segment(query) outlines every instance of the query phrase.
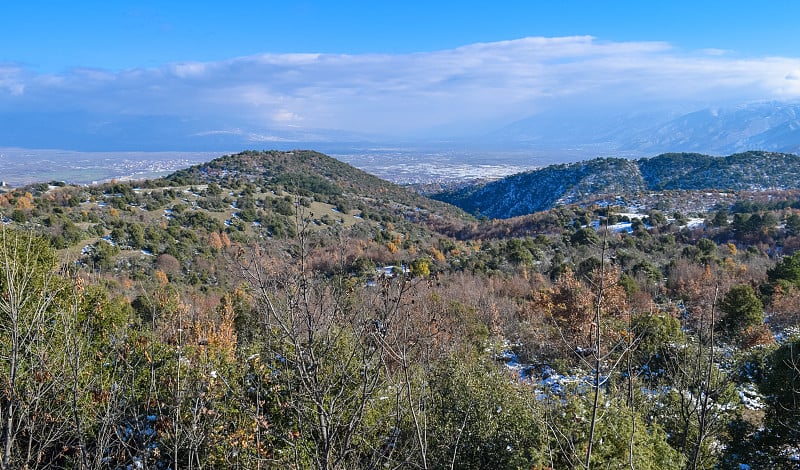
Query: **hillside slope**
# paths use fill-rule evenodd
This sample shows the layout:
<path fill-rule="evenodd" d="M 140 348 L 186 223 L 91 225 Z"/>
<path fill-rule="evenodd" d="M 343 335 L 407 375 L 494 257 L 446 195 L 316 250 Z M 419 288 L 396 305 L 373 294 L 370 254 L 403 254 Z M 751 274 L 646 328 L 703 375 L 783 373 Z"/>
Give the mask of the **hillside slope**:
<path fill-rule="evenodd" d="M 453 204 L 470 213 L 483 215 L 493 218 L 507 218 L 547 209 L 559 204 L 577 201 L 592 194 L 610 192 L 629 192 L 644 189 L 644 184 L 635 162 L 623 159 L 596 159 L 591 161 L 549 166 L 542 169 L 517 174 L 480 186 L 471 186 L 452 192 L 441 193 L 432 197 Z"/>
<path fill-rule="evenodd" d="M 370 198 L 385 204 L 392 203 L 463 217 L 464 213 L 452 206 L 436 200 L 429 199 L 395 184 L 382 179 L 319 152 L 307 150 L 281 151 L 272 150 L 268 151 L 247 151 L 221 157 L 206 163 L 175 172 L 166 179 L 177 185 L 216 183 L 223 187 L 240 184 L 242 180 L 264 187 L 282 189 L 294 194 L 324 196 L 331 199 L 351 198 L 358 199 Z"/>
<path fill-rule="evenodd" d="M 673 153 L 635 160 L 604 158 L 569 164 L 556 165 L 515 175 L 480 186 L 471 186 L 454 191 L 437 194 L 433 198 L 453 204 L 471 213 L 494 218 L 508 218 L 548 209 L 561 204 L 575 203 L 593 196 L 628 194 L 644 191 L 671 190 L 714 190 L 733 191 L 800 188 L 800 155 L 752 151 L 723 157 L 715 157 L 693 153 Z"/>

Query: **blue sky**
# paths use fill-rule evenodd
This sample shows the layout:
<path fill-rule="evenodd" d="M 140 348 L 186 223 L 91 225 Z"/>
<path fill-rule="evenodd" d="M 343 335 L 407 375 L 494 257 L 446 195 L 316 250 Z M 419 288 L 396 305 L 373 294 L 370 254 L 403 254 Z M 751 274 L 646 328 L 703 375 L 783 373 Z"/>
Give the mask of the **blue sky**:
<path fill-rule="evenodd" d="M 57 72 L 78 66 L 116 70 L 140 67 L 155 67 L 175 61 L 213 61 L 261 53 L 325 52 L 351 54 L 428 52 L 482 42 L 492 42 L 534 36 L 554 37 L 590 35 L 605 41 L 665 41 L 680 49 L 719 49 L 746 56 L 792 55 L 798 51 L 796 19 L 800 17 L 800 3 L 791 0 L 766 2 L 708 1 L 568 1 L 452 2 L 408 1 L 400 2 L 366 1 L 191 1 L 91 1 L 67 2 L 29 0 L 2 2 L 0 25 L 0 61 L 20 63 L 42 72 Z"/>
<path fill-rule="evenodd" d="M 181 1 L 105 1 L 47 2 L 33 0 L 3 2 L 0 6 L 0 114 L 6 124 L 17 122 L 19 115 L 69 115 L 68 123 L 90 133 L 117 119 L 169 116 L 187 124 L 180 133 L 239 133 L 259 142 L 277 139 L 275 130 L 338 129 L 349 132 L 402 135 L 447 130 L 484 131 L 533 114 L 582 106 L 594 109 L 676 106 L 682 110 L 754 100 L 797 100 L 800 96 L 800 44 L 796 30 L 800 2 L 670 1 L 512 1 L 508 2 L 270 1 L 235 2 Z M 57 118 L 48 121 L 57 129 Z"/>
<path fill-rule="evenodd" d="M 605 41 L 665 41 L 680 49 L 720 49 L 747 56 L 798 55 L 797 20 L 800 16 L 800 3 L 793 1 L 754 2 L 750 1 L 535 1 L 476 2 L 386 1 L 185 1 L 87 1 L 63 2 L 30 0 L 5 2 L 0 7 L 0 61 L 22 63 L 38 71 L 56 72 L 75 67 L 92 67 L 115 70 L 140 67 L 155 67 L 174 61 L 213 61 L 261 53 L 321 52 L 354 54 L 428 52 L 482 42 L 492 42 L 534 36 L 552 37 L 589 35 Z"/>

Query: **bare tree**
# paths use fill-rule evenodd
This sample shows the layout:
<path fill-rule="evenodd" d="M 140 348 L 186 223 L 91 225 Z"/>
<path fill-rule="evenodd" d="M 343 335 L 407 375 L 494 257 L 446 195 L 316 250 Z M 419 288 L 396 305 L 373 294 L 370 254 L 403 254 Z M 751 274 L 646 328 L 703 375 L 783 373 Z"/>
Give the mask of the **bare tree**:
<path fill-rule="evenodd" d="M 373 448 L 381 444 L 361 442 L 367 435 L 366 413 L 379 401 L 378 393 L 386 383 L 387 350 L 383 347 L 380 338 L 392 322 L 392 318 L 380 318 L 378 313 L 367 311 L 354 302 L 353 290 L 362 288 L 346 277 L 336 276 L 332 279 L 313 274 L 308 267 L 308 257 L 311 234 L 308 221 L 298 209 L 298 235 L 294 242 L 277 249 L 259 245 L 240 251 L 236 261 L 240 274 L 249 286 L 259 309 L 263 338 L 261 358 L 273 369 L 271 380 L 284 396 L 281 400 L 290 430 L 276 438 L 291 452 L 293 464 L 299 466 L 313 465 L 322 469 L 348 468 L 365 465 L 364 459 L 388 459 L 383 454 L 365 451 L 364 446 Z"/>
<path fill-rule="evenodd" d="M 714 459 L 708 448 L 711 441 L 722 436 L 734 410 L 729 405 L 737 400 L 731 381 L 720 368 L 715 347 L 714 327 L 716 322 L 716 308 L 719 286 L 715 283 L 709 304 L 700 305 L 695 309 L 694 334 L 689 336 L 686 342 L 675 345 L 668 353 L 666 364 L 666 378 L 669 382 L 670 391 L 667 397 L 668 406 L 664 420 L 671 429 L 673 445 L 686 456 L 687 462 L 686 467 L 692 469 L 707 468 Z"/>
<path fill-rule="evenodd" d="M 2 366 L 2 396 L 0 400 L 0 421 L 2 425 L 2 443 L 0 468 L 6 469 L 30 466 L 45 467 L 56 465 L 64 456 L 64 443 L 70 442 L 69 410 L 61 400 L 71 392 L 59 377 L 61 371 L 67 369 L 62 348 L 60 304 L 65 285 L 57 274 L 54 254 L 44 241 L 32 235 L 11 231 L 3 227 L 0 231 L 0 331 L 0 362 Z"/>

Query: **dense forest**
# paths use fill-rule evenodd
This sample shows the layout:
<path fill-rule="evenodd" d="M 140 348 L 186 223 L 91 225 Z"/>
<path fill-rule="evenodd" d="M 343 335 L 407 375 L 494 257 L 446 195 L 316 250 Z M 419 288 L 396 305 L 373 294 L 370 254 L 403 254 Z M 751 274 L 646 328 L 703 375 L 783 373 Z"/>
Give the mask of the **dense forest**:
<path fill-rule="evenodd" d="M 337 468 L 627 468 L 631 469 L 800 468 L 800 195 L 790 191 L 730 192 L 713 197 L 683 189 L 619 194 L 504 220 L 476 219 L 455 207 L 430 200 L 314 152 L 248 152 L 231 155 L 155 180 L 76 186 L 53 181 L 0 193 L 0 468 Z M 643 203 L 634 209 L 623 203 L 634 199 Z"/>

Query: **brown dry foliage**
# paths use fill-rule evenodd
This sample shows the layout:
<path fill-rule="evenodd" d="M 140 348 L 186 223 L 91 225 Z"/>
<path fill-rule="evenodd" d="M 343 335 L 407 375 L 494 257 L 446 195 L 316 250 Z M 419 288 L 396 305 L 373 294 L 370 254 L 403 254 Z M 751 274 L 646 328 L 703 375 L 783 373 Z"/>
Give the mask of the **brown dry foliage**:
<path fill-rule="evenodd" d="M 164 272 L 168 274 L 174 274 L 179 273 L 181 269 L 181 265 L 179 261 L 173 256 L 167 253 L 163 253 L 158 256 L 155 263 L 156 267 Z"/>
<path fill-rule="evenodd" d="M 590 338 L 592 324 L 594 317 L 594 311 L 595 293 L 580 281 L 571 270 L 567 270 L 556 282 L 552 289 L 540 293 L 538 301 L 544 308 L 545 314 L 554 319 L 565 334 L 568 340 L 576 346 L 587 346 Z"/>
<path fill-rule="evenodd" d="M 744 334 L 740 345 L 744 348 L 750 348 L 756 346 L 775 344 L 775 338 L 766 323 L 754 326 L 748 327 Z"/>
<path fill-rule="evenodd" d="M 779 285 L 772 297 L 768 310 L 771 314 L 769 318 L 770 324 L 776 327 L 783 328 L 800 324 L 800 290 L 796 289 L 783 290 Z"/>
<path fill-rule="evenodd" d="M 212 232 L 209 236 L 209 245 L 212 249 L 217 250 L 221 250 L 223 247 L 222 241 L 218 232 Z"/>

